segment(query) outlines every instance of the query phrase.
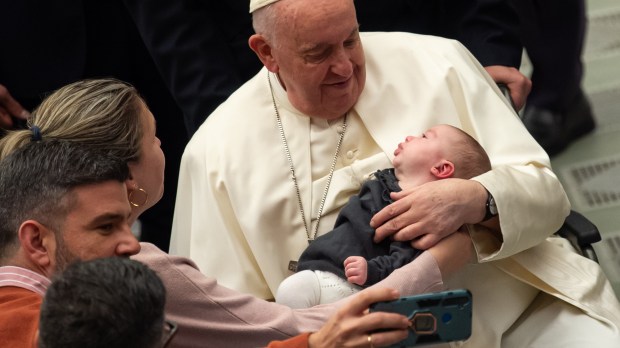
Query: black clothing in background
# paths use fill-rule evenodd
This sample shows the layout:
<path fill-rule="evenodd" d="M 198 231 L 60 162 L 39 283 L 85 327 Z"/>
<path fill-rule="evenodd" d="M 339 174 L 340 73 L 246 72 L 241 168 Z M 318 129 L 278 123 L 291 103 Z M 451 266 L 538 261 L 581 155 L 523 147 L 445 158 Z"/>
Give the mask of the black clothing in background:
<path fill-rule="evenodd" d="M 248 39 L 253 33 L 248 0 L 229 0 L 223 1 L 199 0 L 152 1 L 146 0 L 123 0 L 131 15 L 165 82 L 184 114 L 187 131 L 190 136 L 194 133 L 211 112 L 239 87 L 259 71 L 262 64 L 248 46 Z"/>
<path fill-rule="evenodd" d="M 532 77 L 532 90 L 528 97 L 527 103 L 545 109 L 563 112 L 567 110 L 581 91 L 581 82 L 583 74 L 583 66 L 581 58 L 586 27 L 585 0 L 511 0 L 519 16 L 522 41 L 533 66 Z"/>
<path fill-rule="evenodd" d="M 229 95 L 258 72 L 262 65 L 248 45 L 248 38 L 253 32 L 248 0 L 182 0 L 170 1 L 124 0 L 145 43 L 174 98 L 183 111 L 188 132 L 190 137 L 214 109 L 227 99 Z M 522 48 L 518 34 L 518 23 L 516 14 L 505 0 L 354 0 L 361 31 L 403 31 L 449 37 L 461 40 L 484 65 L 520 66 Z"/>
<path fill-rule="evenodd" d="M 360 31 L 401 31 L 440 36 L 455 39 L 464 44 L 480 62 L 483 66 L 498 65 L 508 66 L 519 68 L 521 62 L 522 46 L 519 34 L 519 24 L 517 14 L 506 0 L 387 0 L 383 1 L 369 0 L 355 0 Z"/>
<path fill-rule="evenodd" d="M 168 249 L 181 154 L 188 139 L 181 112 L 171 96 L 142 41 L 128 13 L 120 0 L 92 1 L 72 0 L 37 1 L 29 0 L 1 0 L 0 44 L 3 48 L 0 58 L 0 84 L 4 85 L 18 102 L 31 112 L 46 95 L 67 84 L 86 78 L 113 77 L 130 83 L 136 87 L 148 104 L 157 121 L 157 134 L 161 141 L 166 160 L 164 195 L 158 204 L 141 216 L 142 228 L 141 240 L 151 242 L 164 250 Z"/>

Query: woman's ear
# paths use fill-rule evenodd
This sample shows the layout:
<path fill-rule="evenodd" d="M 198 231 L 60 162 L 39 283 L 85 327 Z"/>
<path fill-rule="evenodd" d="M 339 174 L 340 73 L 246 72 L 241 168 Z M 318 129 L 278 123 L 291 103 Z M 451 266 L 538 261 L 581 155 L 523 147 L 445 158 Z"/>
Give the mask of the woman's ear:
<path fill-rule="evenodd" d="M 250 47 L 256 54 L 265 67 L 272 73 L 278 73 L 279 67 L 273 56 L 272 52 L 272 48 L 263 35 L 258 34 L 254 34 L 249 38 L 248 43 Z"/>
<path fill-rule="evenodd" d="M 431 169 L 431 173 L 438 179 L 443 179 L 452 177 L 454 175 L 454 171 L 455 169 L 454 164 L 450 161 L 443 159 L 437 164 L 433 167 Z"/>
<path fill-rule="evenodd" d="M 31 262 L 40 267 L 45 268 L 52 266 L 52 257 L 55 252 L 56 245 L 54 232 L 49 229 L 42 224 L 35 220 L 27 220 L 21 224 L 18 233 L 18 237 L 23 251 L 29 262 Z"/>
<path fill-rule="evenodd" d="M 131 191 L 137 190 L 139 187 L 137 180 L 135 180 L 130 174 L 130 176 L 129 178 L 125 180 L 125 184 L 127 191 L 128 195 Z"/>

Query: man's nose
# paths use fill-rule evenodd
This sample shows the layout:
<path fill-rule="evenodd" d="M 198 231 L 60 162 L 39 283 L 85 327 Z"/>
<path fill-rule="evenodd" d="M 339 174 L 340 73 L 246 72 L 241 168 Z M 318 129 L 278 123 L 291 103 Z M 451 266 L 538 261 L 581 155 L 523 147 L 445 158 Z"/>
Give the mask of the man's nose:
<path fill-rule="evenodd" d="M 127 226 L 126 231 L 124 231 L 122 239 L 117 246 L 116 251 L 117 256 L 123 256 L 128 257 L 136 254 L 140 251 L 141 247 L 139 242 L 132 232 L 129 226 Z"/>
<path fill-rule="evenodd" d="M 334 54 L 333 60 L 331 66 L 332 72 L 340 76 L 348 77 L 351 76 L 353 69 L 353 63 L 351 59 L 350 55 L 347 49 L 340 47 Z"/>

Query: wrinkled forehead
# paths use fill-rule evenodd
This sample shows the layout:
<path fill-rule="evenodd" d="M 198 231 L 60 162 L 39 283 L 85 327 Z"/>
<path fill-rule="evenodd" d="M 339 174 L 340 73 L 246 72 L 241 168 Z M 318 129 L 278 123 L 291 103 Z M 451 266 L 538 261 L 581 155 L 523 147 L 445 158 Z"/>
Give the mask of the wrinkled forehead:
<path fill-rule="evenodd" d="M 282 0 L 250 0 L 249 8 L 249 12 L 252 13 L 259 9 L 275 3 Z M 291 3 L 297 2 L 298 4 L 303 2 L 317 5 L 321 3 L 321 2 L 326 0 L 288 0 L 284 1 L 281 1 L 286 3 L 287 5 Z M 328 0 L 328 2 L 335 3 L 341 2 L 353 4 L 353 0 Z"/>
<path fill-rule="evenodd" d="M 337 35 L 342 33 L 333 33 L 337 28 L 349 26 L 354 28 L 358 26 L 353 1 L 349 0 L 287 0 L 277 4 L 280 34 L 291 34 L 302 35 L 303 33 L 310 34 L 317 34 L 326 35 L 330 33 Z"/>

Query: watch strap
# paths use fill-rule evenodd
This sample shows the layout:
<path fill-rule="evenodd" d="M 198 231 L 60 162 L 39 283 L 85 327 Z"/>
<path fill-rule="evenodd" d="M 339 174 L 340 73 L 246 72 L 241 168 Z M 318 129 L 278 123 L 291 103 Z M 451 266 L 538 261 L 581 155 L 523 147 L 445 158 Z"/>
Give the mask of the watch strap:
<path fill-rule="evenodd" d="M 497 212 L 495 204 L 494 198 L 488 190 L 486 190 L 487 192 L 487 198 L 485 208 L 485 215 L 482 221 L 486 221 L 492 218 L 497 215 Z"/>

